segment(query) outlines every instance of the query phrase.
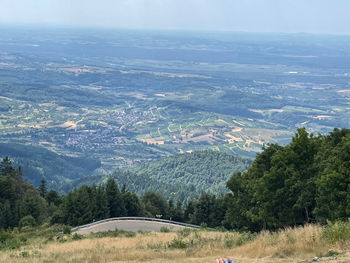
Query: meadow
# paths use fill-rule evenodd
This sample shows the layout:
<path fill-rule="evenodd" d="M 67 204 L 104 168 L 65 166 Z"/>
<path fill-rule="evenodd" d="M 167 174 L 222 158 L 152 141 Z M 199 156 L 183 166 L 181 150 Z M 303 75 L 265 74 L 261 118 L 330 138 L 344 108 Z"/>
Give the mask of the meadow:
<path fill-rule="evenodd" d="M 178 232 L 169 232 L 166 228 L 159 232 L 125 232 L 120 230 L 83 236 L 75 234 L 63 234 L 58 241 L 54 234 L 57 228 L 43 226 L 39 229 L 26 228 L 16 234 L 12 233 L 23 244 L 19 246 L 9 247 L 0 250 L 0 261 L 9 263 L 16 262 L 36 262 L 40 263 L 59 262 L 171 262 L 189 262 L 193 263 L 214 262 L 219 256 L 231 256 L 237 263 L 250 263 L 257 262 L 270 263 L 284 262 L 288 263 L 297 262 L 313 262 L 311 261 L 342 263 L 349 262 L 350 258 L 349 248 L 350 242 L 350 227 L 348 223 L 336 223 L 327 226 L 313 225 L 307 225 L 303 227 L 288 228 L 275 232 L 264 231 L 257 234 L 186 229 Z"/>

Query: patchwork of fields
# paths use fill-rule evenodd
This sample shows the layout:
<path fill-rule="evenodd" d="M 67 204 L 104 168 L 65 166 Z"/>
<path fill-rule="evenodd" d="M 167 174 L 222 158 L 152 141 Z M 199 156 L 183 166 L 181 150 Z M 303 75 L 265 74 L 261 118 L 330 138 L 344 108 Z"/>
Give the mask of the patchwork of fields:
<path fill-rule="evenodd" d="M 23 30 L 1 30 L 0 43 L 0 138 L 2 143 L 40 146 L 58 154 L 100 160 L 101 166 L 96 173 L 134 166 L 169 155 L 207 148 L 252 157 L 267 143 L 286 143 L 297 128 L 305 126 L 309 131 L 325 133 L 336 127 L 349 127 L 350 69 L 350 39 L 346 37 L 298 36 L 291 35 L 213 34 L 196 33 L 192 35 L 178 33 L 122 31 L 102 32 L 66 30 L 45 30 L 31 29 L 30 34 L 24 34 Z"/>

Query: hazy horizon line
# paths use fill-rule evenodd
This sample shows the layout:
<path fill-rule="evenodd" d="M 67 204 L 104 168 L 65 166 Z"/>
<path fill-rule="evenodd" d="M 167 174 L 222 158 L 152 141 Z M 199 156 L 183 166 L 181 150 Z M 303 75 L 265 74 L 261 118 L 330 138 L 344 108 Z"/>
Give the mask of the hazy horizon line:
<path fill-rule="evenodd" d="M 236 30 L 218 29 L 214 29 L 176 28 L 154 28 L 146 27 L 148 28 L 136 27 L 124 27 L 104 26 L 98 25 L 94 26 L 88 25 L 79 25 L 57 24 L 28 23 L 0 23 L 0 29 L 10 28 L 23 29 L 58 29 L 81 30 L 90 30 L 113 31 L 128 31 L 161 32 L 185 32 L 212 33 L 235 34 L 256 34 L 285 35 L 298 35 L 321 36 L 349 36 L 350 38 L 350 33 L 341 33 L 307 32 L 297 31 L 293 32 L 271 31 L 246 31 L 242 30 L 238 31 Z"/>

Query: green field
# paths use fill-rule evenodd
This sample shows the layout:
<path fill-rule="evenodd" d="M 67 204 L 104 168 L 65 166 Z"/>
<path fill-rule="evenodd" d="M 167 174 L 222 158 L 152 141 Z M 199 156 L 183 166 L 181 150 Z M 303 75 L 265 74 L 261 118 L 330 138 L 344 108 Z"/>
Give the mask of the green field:
<path fill-rule="evenodd" d="M 88 174 L 104 174 L 119 169 L 129 168 L 168 156 L 207 148 L 252 158 L 268 143 L 287 143 L 297 128 L 305 126 L 310 131 L 316 133 L 327 133 L 335 127 L 349 127 L 349 84 L 348 63 L 350 40 L 343 37 L 339 43 L 325 36 L 293 36 L 267 35 L 266 39 L 254 34 L 232 34 L 207 37 L 199 33 L 192 36 L 168 33 L 134 32 L 130 35 L 126 32 L 79 32 L 62 30 L 46 32 L 32 29 L 30 40 L 19 30 L 3 31 L 0 38 L 0 137 L 1 143 L 40 147 L 59 155 L 91 159 L 101 162 L 101 166 Z M 285 55 L 291 53 L 299 55 L 291 58 Z M 11 152 L 2 151 L 2 155 L 7 155 Z M 193 50 L 185 48 L 189 43 Z M 47 33 L 52 38 L 47 41 Z"/>

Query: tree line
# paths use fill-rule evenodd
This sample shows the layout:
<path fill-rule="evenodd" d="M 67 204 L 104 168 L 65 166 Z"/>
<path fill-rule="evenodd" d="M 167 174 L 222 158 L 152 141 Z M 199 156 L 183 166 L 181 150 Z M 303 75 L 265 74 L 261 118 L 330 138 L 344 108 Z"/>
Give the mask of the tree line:
<path fill-rule="evenodd" d="M 22 169 L 12 167 L 10 159 L 6 158 L 0 163 L 0 228 L 9 228 L 29 224 L 35 225 L 47 221 L 74 226 L 88 223 L 109 217 L 134 216 L 156 217 L 212 227 L 240 230 L 259 231 L 263 229 L 275 230 L 283 227 L 301 225 L 315 222 L 324 223 L 337 220 L 347 220 L 350 216 L 350 129 L 336 129 L 327 135 L 311 135 L 304 129 L 298 129 L 291 142 L 285 146 L 270 144 L 264 147 L 262 152 L 257 155 L 251 167 L 245 172 L 235 172 L 226 184 L 230 192 L 220 196 L 204 193 L 198 198 L 185 203 L 168 200 L 159 194 L 151 191 L 145 193 L 140 197 L 123 185 L 120 189 L 117 183 L 111 178 L 104 184 L 83 185 L 63 196 L 52 190 L 48 192 L 44 179 L 38 189 L 22 180 Z"/>

